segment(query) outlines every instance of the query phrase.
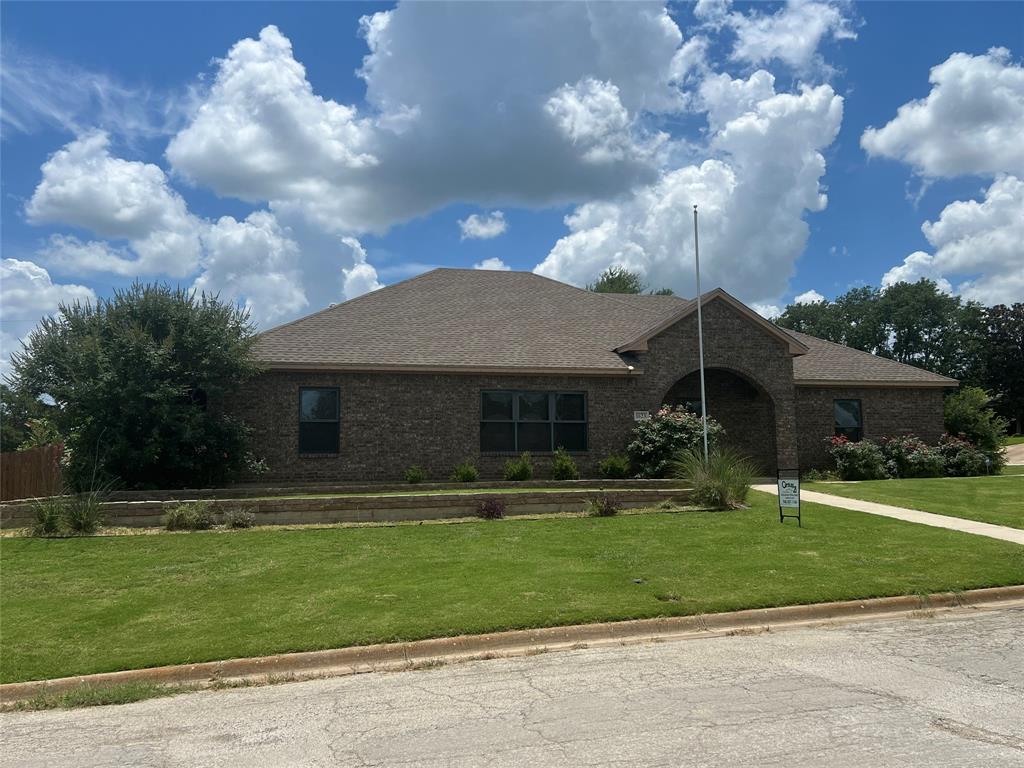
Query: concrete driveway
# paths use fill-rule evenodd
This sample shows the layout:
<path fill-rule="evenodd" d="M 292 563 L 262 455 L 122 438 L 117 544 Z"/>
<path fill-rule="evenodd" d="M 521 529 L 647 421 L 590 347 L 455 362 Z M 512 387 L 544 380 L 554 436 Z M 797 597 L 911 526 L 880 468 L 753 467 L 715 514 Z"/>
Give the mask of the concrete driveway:
<path fill-rule="evenodd" d="M 1024 604 L 990 610 L 964 609 L 953 613 L 714 639 L 583 650 L 513 659 L 476 662 L 415 672 L 375 674 L 257 688 L 193 694 L 118 707 L 2 715 L 2 766 L 556 766 L 573 765 L 632 766 L 1024 766 Z"/>
<path fill-rule="evenodd" d="M 1024 444 L 1014 445 L 1006 446 L 1005 450 L 1006 452 L 1007 463 L 1013 465 L 1024 465 Z"/>

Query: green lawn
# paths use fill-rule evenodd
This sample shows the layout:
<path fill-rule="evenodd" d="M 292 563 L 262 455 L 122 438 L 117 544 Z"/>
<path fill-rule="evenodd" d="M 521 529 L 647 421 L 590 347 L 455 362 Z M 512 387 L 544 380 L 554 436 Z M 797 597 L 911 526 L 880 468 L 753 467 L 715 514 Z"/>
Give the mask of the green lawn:
<path fill-rule="evenodd" d="M 1001 474 L 1006 475 L 1024 475 L 1024 465 L 1005 465 L 1001 470 Z"/>
<path fill-rule="evenodd" d="M 1024 529 L 1024 475 L 1008 477 L 928 478 L 830 483 L 807 483 L 805 489 L 847 497 L 882 503 Z"/>
<path fill-rule="evenodd" d="M 774 497 L 752 493 L 753 508 L 735 512 L 657 512 L 608 518 L 484 521 L 445 525 L 213 532 L 68 539 L 5 539 L 0 543 L 3 581 L 0 608 L 3 617 L 0 680 L 6 682 L 254 655 L 495 630 L 681 614 L 1024 583 L 1024 546 L 810 504 L 804 505 L 804 528 L 779 524 Z"/>
<path fill-rule="evenodd" d="M 1017 436 L 1011 436 L 1004 438 L 1004 445 L 1015 445 L 1024 444 L 1024 435 L 1019 435 Z"/>

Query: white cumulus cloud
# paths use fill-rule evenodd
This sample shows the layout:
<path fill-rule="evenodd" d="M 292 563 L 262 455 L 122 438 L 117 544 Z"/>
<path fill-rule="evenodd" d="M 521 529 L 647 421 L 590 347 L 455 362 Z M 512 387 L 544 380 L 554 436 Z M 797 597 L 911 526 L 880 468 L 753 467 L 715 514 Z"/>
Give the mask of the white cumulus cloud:
<path fill-rule="evenodd" d="M 222 299 L 243 303 L 256 323 L 262 326 L 283 318 L 292 316 L 309 305 L 302 287 L 299 266 L 299 247 L 281 227 L 271 213 L 257 210 L 241 222 L 227 215 L 209 226 L 203 237 L 206 252 L 203 261 L 203 270 L 194 283 L 193 288 L 208 293 L 219 294 Z"/>
<path fill-rule="evenodd" d="M 707 80 L 701 96 L 712 129 L 708 150 L 713 156 L 699 164 L 664 171 L 656 183 L 640 187 L 622 199 L 584 203 L 565 219 L 570 233 L 558 241 L 535 272 L 583 286 L 612 263 L 641 273 L 648 284 L 671 287 L 680 295 L 694 294 L 692 205 L 699 204 L 700 217 L 702 282 L 704 286 L 721 286 L 749 302 L 769 304 L 785 292 L 796 258 L 802 253 L 809 234 L 804 213 L 823 209 L 827 201 L 819 182 L 826 169 L 821 150 L 833 142 L 842 119 L 843 100 L 828 86 L 804 87 L 797 93 L 775 93 L 772 76 L 758 71 L 745 80 L 731 80 L 726 76 Z"/>
<path fill-rule="evenodd" d="M 954 290 L 968 299 L 974 299 L 986 304 L 1024 302 L 1024 181 L 1014 176 L 999 176 L 985 192 L 981 200 L 956 201 L 947 206 L 936 221 L 923 223 L 922 230 L 934 253 L 919 251 L 907 256 L 903 263 L 887 271 L 882 279 L 883 287 L 901 281 L 912 282 L 922 277 L 936 280 L 944 290 L 953 291 L 952 279 L 960 279 Z"/>
<path fill-rule="evenodd" d="M 366 251 L 357 239 L 350 237 L 344 237 L 341 242 L 351 250 L 354 263 L 351 268 L 342 268 L 343 284 L 342 292 L 345 299 L 349 300 L 378 289 L 384 286 L 378 280 L 378 276 L 374 267 L 368 263 Z"/>
<path fill-rule="evenodd" d="M 481 270 L 502 271 L 509 271 L 510 267 L 503 262 L 499 257 L 491 257 L 474 264 L 473 269 Z"/>
<path fill-rule="evenodd" d="M 508 225 L 502 211 L 498 210 L 484 215 L 473 214 L 462 220 L 457 221 L 461 232 L 461 239 L 491 239 L 501 235 L 507 231 Z"/>
<path fill-rule="evenodd" d="M 824 39 L 844 40 L 857 38 L 844 4 L 811 0 L 789 0 L 784 6 L 773 13 L 752 11 L 749 15 L 735 12 L 728 15 L 727 22 L 735 30 L 736 39 L 731 58 L 755 65 L 763 65 L 778 59 L 798 71 L 822 64 L 817 48 Z M 707 12 L 711 21 L 719 11 L 713 11 L 709 8 Z"/>
<path fill-rule="evenodd" d="M 5 258 L 0 263 L 0 375 L 6 375 L 9 371 L 10 354 L 20 350 L 20 342 L 41 318 L 55 313 L 60 304 L 72 304 L 76 302 L 94 302 L 97 296 L 89 287 L 73 284 L 55 284 L 46 269 L 30 261 Z"/>
<path fill-rule="evenodd" d="M 794 301 L 795 304 L 810 304 L 825 301 L 825 297 L 815 290 L 812 289 L 795 296 Z"/>
<path fill-rule="evenodd" d="M 91 259 L 83 265 L 102 264 L 104 269 L 126 275 L 149 274 L 187 275 L 196 267 L 200 253 L 200 222 L 190 214 L 182 197 L 170 187 L 163 171 L 156 165 L 113 157 L 109 150 L 110 138 L 105 132 L 94 132 L 75 139 L 53 154 L 42 166 L 42 178 L 25 208 L 28 220 L 34 224 L 57 224 L 83 228 L 105 239 L 127 240 L 136 258 L 131 260 L 122 250 L 105 257 Z"/>
<path fill-rule="evenodd" d="M 893 119 L 881 128 L 868 128 L 861 137 L 861 145 L 869 155 L 900 160 L 912 166 L 918 174 L 928 177 L 951 177 L 970 174 L 993 176 L 999 173 L 1024 175 L 1024 67 L 1012 61 L 1008 49 L 994 48 L 982 55 L 955 53 L 942 63 L 932 68 L 929 78 L 932 88 L 927 97 L 903 104 Z"/>

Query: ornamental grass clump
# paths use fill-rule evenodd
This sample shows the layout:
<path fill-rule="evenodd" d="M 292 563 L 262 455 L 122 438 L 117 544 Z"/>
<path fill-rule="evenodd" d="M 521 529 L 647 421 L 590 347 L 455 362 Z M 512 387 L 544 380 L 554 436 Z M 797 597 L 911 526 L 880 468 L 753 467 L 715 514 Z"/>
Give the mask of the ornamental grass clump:
<path fill-rule="evenodd" d="M 483 519 L 490 520 L 495 520 L 505 518 L 506 506 L 505 500 L 500 497 L 491 497 L 482 500 L 478 503 L 477 512 L 477 516 Z"/>
<path fill-rule="evenodd" d="M 417 465 L 413 465 L 406 470 L 405 475 L 406 483 L 415 484 L 423 483 L 427 478 L 427 473 L 423 468 Z"/>
<path fill-rule="evenodd" d="M 587 512 L 592 516 L 599 517 L 609 517 L 614 516 L 620 511 L 621 506 L 617 499 L 611 494 L 603 493 L 588 499 L 586 503 Z"/>
<path fill-rule="evenodd" d="M 50 537 L 60 535 L 64 526 L 64 511 L 66 499 L 60 495 L 36 500 L 32 505 L 34 521 L 31 530 L 31 535 L 38 537 Z"/>
<path fill-rule="evenodd" d="M 560 447 L 553 453 L 552 464 L 552 478 L 555 480 L 578 480 L 580 475 L 578 468 L 574 460 L 564 448 Z"/>
<path fill-rule="evenodd" d="M 757 468 L 749 459 L 728 448 L 713 449 L 705 461 L 702 449 L 691 449 L 678 454 L 673 466 L 673 476 L 686 481 L 692 486 L 691 498 L 699 505 L 715 509 L 736 509 L 744 507 L 753 479 L 757 473 Z"/>

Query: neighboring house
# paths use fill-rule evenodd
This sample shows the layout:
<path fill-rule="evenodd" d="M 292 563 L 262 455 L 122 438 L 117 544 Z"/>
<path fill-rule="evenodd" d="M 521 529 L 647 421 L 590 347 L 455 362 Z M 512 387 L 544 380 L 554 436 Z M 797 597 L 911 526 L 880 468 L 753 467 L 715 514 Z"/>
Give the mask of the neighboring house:
<path fill-rule="evenodd" d="M 530 450 L 543 477 L 551 451 L 560 445 L 574 454 L 584 476 L 594 476 L 600 459 L 624 451 L 637 418 L 667 403 L 699 407 L 696 301 L 667 296 L 590 293 L 531 273 L 438 269 L 261 333 L 256 350 L 266 368 L 237 401 L 240 414 L 254 429 L 255 448 L 270 464 L 269 479 L 338 481 L 400 478 L 409 465 L 421 465 L 432 479 L 445 480 L 457 463 L 471 459 L 485 476 L 498 476 L 508 456 Z M 842 433 L 854 439 L 911 433 L 935 442 L 943 432 L 942 393 L 957 381 L 775 326 L 719 288 L 702 299 L 708 415 L 723 423 L 730 443 L 772 473 L 778 468 L 807 468 L 824 464 L 826 438 Z"/>

